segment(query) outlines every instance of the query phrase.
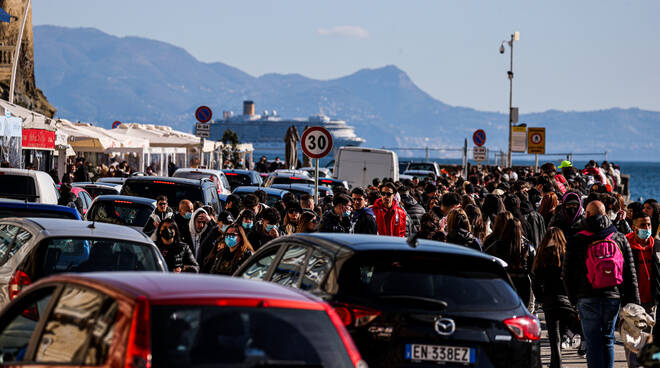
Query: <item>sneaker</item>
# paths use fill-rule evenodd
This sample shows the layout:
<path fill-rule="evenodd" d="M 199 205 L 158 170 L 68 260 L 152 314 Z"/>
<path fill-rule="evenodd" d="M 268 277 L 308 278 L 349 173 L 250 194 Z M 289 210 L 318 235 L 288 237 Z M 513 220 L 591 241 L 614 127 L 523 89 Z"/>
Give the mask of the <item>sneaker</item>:
<path fill-rule="evenodd" d="M 571 348 L 574 349 L 578 349 L 582 344 L 582 340 L 580 335 L 579 334 L 575 334 L 571 340 Z"/>
<path fill-rule="evenodd" d="M 580 345 L 577 352 L 579 356 L 585 356 L 586 354 L 586 346 L 584 341 L 583 340 L 580 344 Z"/>
<path fill-rule="evenodd" d="M 571 346 L 571 339 L 568 338 L 568 336 L 563 336 L 562 338 L 561 345 L 561 349 L 564 350 L 569 349 Z"/>

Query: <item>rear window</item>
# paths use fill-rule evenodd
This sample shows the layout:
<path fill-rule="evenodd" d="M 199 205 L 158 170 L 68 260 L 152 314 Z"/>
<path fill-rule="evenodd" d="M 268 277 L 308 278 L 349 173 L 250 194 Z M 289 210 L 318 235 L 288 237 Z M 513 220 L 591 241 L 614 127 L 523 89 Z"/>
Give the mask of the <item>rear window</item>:
<path fill-rule="evenodd" d="M 120 192 L 116 189 L 108 187 L 109 188 L 89 187 L 85 187 L 84 189 L 89 193 L 92 198 L 95 198 L 100 195 L 116 195 Z"/>
<path fill-rule="evenodd" d="M 308 183 L 310 184 L 314 184 L 314 180 L 308 179 L 309 178 L 295 177 L 281 177 L 279 176 L 274 178 L 272 184 L 304 184 Z"/>
<path fill-rule="evenodd" d="M 27 217 L 50 218 L 70 219 L 75 220 L 80 219 L 76 215 L 70 212 L 48 210 L 40 209 L 38 210 L 10 208 L 0 208 L 0 218 L 13 217 L 20 217 L 22 218 Z"/>
<path fill-rule="evenodd" d="M 0 188 L 0 197 L 5 198 L 11 198 L 24 200 L 25 198 L 30 202 L 35 202 L 37 199 L 35 184 L 34 179 L 30 176 L 12 175 L 4 174 L 1 175 L 2 185 Z"/>
<path fill-rule="evenodd" d="M 347 367 L 353 365 L 336 330 L 325 312 L 299 309 L 219 307 L 213 306 L 155 306 L 151 308 L 152 338 L 153 367 L 246 367 L 279 366 Z"/>
<path fill-rule="evenodd" d="M 95 202 L 87 214 L 87 220 L 122 225 L 141 227 L 145 226 L 153 210 L 151 206 L 144 205 L 129 201 L 123 200 L 104 200 Z"/>
<path fill-rule="evenodd" d="M 157 260 L 156 250 L 148 244 L 138 243 L 113 239 L 75 238 L 51 238 L 43 240 L 36 255 L 37 261 L 33 264 L 41 266 L 31 271 L 38 277 L 43 277 L 57 273 L 68 272 L 122 271 L 163 271 Z"/>
<path fill-rule="evenodd" d="M 407 169 L 408 170 L 422 170 L 435 172 L 435 167 L 433 164 L 425 163 L 410 163 Z"/>
<path fill-rule="evenodd" d="M 241 186 L 251 186 L 253 183 L 251 178 L 249 175 L 236 173 L 225 173 L 227 179 L 231 188 L 235 188 Z"/>
<path fill-rule="evenodd" d="M 266 203 L 264 203 L 270 207 L 274 206 L 277 202 L 281 200 L 281 196 L 272 194 L 267 194 L 266 199 Z M 255 194 L 252 192 L 237 192 L 236 194 L 242 199 L 243 199 L 249 194 Z"/>
<path fill-rule="evenodd" d="M 366 255 L 362 253 L 352 258 L 342 267 L 339 279 L 340 294 L 354 298 L 362 298 L 372 302 L 402 305 L 407 306 L 437 308 L 433 301 L 441 300 L 447 303 L 447 311 L 509 310 L 519 306 L 519 298 L 508 282 L 501 278 L 500 274 L 490 266 L 484 264 L 475 267 L 475 259 L 450 257 L 443 255 L 436 255 L 421 253 L 415 255 L 391 253 L 375 255 Z"/>
<path fill-rule="evenodd" d="M 143 197 L 154 199 L 160 195 L 165 195 L 168 199 L 168 203 L 171 208 L 178 208 L 178 203 L 182 200 L 187 199 L 194 203 L 196 201 L 204 202 L 201 187 L 177 184 L 172 182 L 164 181 L 160 182 L 156 181 L 134 181 L 125 183 L 122 188 L 121 194 L 125 195 Z"/>

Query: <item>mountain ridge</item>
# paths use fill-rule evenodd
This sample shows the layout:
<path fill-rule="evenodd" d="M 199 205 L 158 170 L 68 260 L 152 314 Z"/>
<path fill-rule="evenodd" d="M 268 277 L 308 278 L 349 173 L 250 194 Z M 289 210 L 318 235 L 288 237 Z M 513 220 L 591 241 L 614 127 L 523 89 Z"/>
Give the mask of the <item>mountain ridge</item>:
<path fill-rule="evenodd" d="M 199 61 L 182 47 L 136 36 L 117 37 L 93 28 L 70 28 L 55 26 L 34 26 L 35 70 L 37 81 L 58 111 L 57 116 L 74 120 L 95 121 L 108 128 L 114 120 L 166 124 L 185 131 L 192 131 L 194 108 L 203 104 L 210 106 L 218 118 L 223 110 L 239 110 L 242 100 L 254 100 L 258 110 L 277 110 L 282 117 L 309 116 L 320 112 L 347 121 L 356 128 L 356 133 L 367 139 L 366 146 L 383 147 L 457 147 L 478 128 L 487 130 L 489 147 L 506 147 L 508 116 L 502 113 L 450 105 L 436 99 L 418 87 L 406 72 L 391 64 L 376 68 L 364 68 L 348 75 L 326 80 L 313 79 L 297 73 L 283 74 L 271 73 L 255 76 L 222 62 L 203 63 Z M 520 115 L 520 121 L 547 127 L 549 151 L 604 151 L 603 145 L 618 159 L 635 158 L 641 154 L 634 146 L 648 136 L 660 133 L 660 112 L 631 108 L 614 108 L 589 111 L 564 111 L 556 109 Z M 660 149 L 643 143 L 649 154 L 660 154 Z"/>

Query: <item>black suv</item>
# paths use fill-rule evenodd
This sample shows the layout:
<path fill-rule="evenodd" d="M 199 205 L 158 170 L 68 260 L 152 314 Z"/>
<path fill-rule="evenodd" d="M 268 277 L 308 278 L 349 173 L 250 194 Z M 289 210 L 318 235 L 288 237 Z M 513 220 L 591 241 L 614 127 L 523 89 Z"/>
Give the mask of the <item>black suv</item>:
<path fill-rule="evenodd" d="M 479 367 L 540 367 L 540 325 L 538 319 L 527 311 L 517 294 L 500 260 L 464 247 L 431 241 L 381 236 L 317 233 L 281 237 L 265 245 L 241 266 L 234 276 L 270 281 L 308 291 L 329 302 L 343 321 L 364 358 L 371 367 L 437 367 L 439 363 L 446 367 L 462 366 Z"/>
<path fill-rule="evenodd" d="M 176 211 L 180 201 L 186 199 L 192 202 L 198 201 L 215 209 L 218 214 L 221 210 L 220 203 L 218 196 L 216 183 L 210 180 L 206 179 L 195 180 L 191 179 L 168 177 L 140 176 L 128 177 L 123 184 L 120 194 L 138 197 L 142 197 L 155 199 L 160 195 L 165 195 L 168 199 L 168 205 Z"/>

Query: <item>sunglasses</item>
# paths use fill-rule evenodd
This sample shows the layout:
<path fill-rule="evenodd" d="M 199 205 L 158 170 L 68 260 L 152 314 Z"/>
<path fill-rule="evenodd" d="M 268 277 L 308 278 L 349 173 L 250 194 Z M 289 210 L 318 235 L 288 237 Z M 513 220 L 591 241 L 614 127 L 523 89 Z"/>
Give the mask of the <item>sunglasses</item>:
<path fill-rule="evenodd" d="M 380 192 L 381 196 L 384 196 L 389 197 L 394 195 L 394 193 L 392 192 Z"/>
<path fill-rule="evenodd" d="M 166 202 L 161 202 L 156 205 L 160 206 L 166 206 L 169 204 Z"/>

